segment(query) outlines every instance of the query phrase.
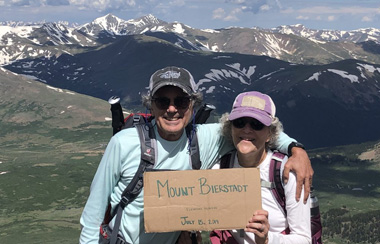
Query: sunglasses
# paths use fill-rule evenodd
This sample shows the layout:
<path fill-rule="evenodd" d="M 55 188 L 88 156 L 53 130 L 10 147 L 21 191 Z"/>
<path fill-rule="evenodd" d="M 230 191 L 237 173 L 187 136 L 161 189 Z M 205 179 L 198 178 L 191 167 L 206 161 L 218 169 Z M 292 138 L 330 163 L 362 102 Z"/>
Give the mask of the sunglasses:
<path fill-rule="evenodd" d="M 236 128 L 240 128 L 238 129 L 244 128 L 247 123 L 249 123 L 250 127 L 254 130 L 258 131 L 262 130 L 265 126 L 264 124 L 255 119 L 241 118 L 239 118 L 232 121 L 232 125 Z"/>
<path fill-rule="evenodd" d="M 178 109 L 186 109 L 189 107 L 191 99 L 190 97 L 181 96 L 177 96 L 179 97 L 174 98 L 174 106 Z M 166 97 L 155 97 L 157 98 L 152 98 L 152 101 L 154 101 L 158 109 L 163 110 L 167 110 L 170 105 L 171 99 Z"/>

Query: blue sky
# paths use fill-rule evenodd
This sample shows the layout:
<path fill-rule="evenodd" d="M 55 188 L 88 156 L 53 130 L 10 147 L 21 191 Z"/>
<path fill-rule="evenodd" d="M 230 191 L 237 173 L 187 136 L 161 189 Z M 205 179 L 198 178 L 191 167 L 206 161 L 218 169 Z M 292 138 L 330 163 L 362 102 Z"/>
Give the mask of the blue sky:
<path fill-rule="evenodd" d="M 152 14 L 162 20 L 169 22 L 178 21 L 195 28 L 208 28 L 212 29 L 232 26 L 272 28 L 282 25 L 302 24 L 309 28 L 316 29 L 351 30 L 362 28 L 372 27 L 380 29 L 380 0 L 253 0 L 0 0 L 0 21 L 24 21 L 28 22 L 43 21 L 66 21 L 81 24 L 87 23 L 110 12 L 123 20 L 133 19 L 148 14 Z"/>

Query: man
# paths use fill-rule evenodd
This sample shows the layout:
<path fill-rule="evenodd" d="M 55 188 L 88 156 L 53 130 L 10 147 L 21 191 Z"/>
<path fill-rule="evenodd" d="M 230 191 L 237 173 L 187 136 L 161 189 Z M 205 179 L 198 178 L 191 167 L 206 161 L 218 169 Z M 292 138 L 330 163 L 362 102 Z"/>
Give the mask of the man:
<path fill-rule="evenodd" d="M 156 148 L 157 154 L 154 169 L 187 170 L 192 169 L 188 149 L 188 139 L 185 132 L 185 127 L 191 120 L 193 113 L 193 109 L 201 100 L 200 94 L 196 91 L 194 79 L 186 69 L 175 67 L 168 67 L 157 71 L 151 76 L 148 95 L 144 97 L 144 104 L 149 107 L 154 118 L 152 122 L 157 144 Z M 82 227 L 80 243 L 98 243 L 100 228 L 109 200 L 113 209 L 119 202 L 123 191 L 134 176 L 140 163 L 140 142 L 136 128 L 129 128 L 117 133 L 110 141 L 100 163 L 91 186 L 90 194 L 80 220 Z M 126 206 L 123 212 L 119 233 L 127 243 L 145 243 L 166 244 L 175 243 L 179 236 L 180 232 L 159 233 L 145 233 L 144 228 L 143 203 L 143 192 L 141 192 L 136 199 Z M 232 149 L 233 145 L 229 143 L 218 133 L 220 128 L 219 124 L 197 125 L 200 158 L 202 163 L 201 169 L 211 168 L 220 157 Z M 305 188 L 308 189 L 309 180 L 313 173 L 309 160 L 305 151 L 301 148 L 293 147 L 291 151 L 293 155 L 287 164 L 287 170 L 293 169 L 300 178 L 300 190 L 302 186 L 302 182 L 305 181 Z M 288 146 L 293 140 L 286 135 L 282 133 L 279 143 L 281 151 L 288 152 Z M 114 219 L 109 223 L 112 230 Z"/>

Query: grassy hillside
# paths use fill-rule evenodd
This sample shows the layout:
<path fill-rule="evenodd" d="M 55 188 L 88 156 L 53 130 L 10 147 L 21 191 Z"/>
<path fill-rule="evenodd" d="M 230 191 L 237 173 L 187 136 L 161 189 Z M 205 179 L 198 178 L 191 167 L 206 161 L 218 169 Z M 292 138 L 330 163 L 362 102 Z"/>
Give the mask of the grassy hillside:
<path fill-rule="evenodd" d="M 316 188 L 321 210 L 324 229 L 324 239 L 325 243 L 380 243 L 380 237 L 380 193 L 380 142 L 370 142 L 363 144 L 332 148 L 326 148 L 315 150 L 309 152 L 315 173 L 313 184 Z"/>
<path fill-rule="evenodd" d="M 51 88 L 43 84 L 2 71 L 0 71 L 0 114 L 1 118 L 0 127 L 0 225 L 3 230 L 1 234 L 2 243 L 76 243 L 79 235 L 79 217 L 88 193 L 91 181 L 106 144 L 112 133 L 110 122 L 104 118 L 110 116 L 109 105 L 104 101 L 68 91 Z"/>
<path fill-rule="evenodd" d="M 109 105 L 104 101 L 68 91 L 50 88 L 45 85 L 0 70 L 0 166 L 0 211 L 1 243 L 28 243 L 32 244 L 49 243 L 77 243 L 80 231 L 79 218 L 88 195 L 91 181 L 106 145 L 112 133 L 111 124 L 104 118 L 110 116 Z M 380 142 L 370 142 L 365 144 L 317 149 L 309 151 L 315 172 L 314 182 L 323 218 L 324 232 L 324 243 L 380 243 L 380 238 L 377 224 L 380 220 Z"/>

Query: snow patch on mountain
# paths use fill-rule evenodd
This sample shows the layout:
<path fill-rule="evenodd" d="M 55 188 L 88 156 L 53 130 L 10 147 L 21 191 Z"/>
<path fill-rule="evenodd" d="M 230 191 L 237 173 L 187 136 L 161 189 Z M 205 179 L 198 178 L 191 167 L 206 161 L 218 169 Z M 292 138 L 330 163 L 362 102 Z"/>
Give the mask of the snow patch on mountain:
<path fill-rule="evenodd" d="M 215 45 L 214 45 L 210 47 L 208 47 L 209 49 L 215 52 L 222 52 L 222 49 L 221 51 L 216 43 Z"/>
<path fill-rule="evenodd" d="M 243 76 L 249 79 L 250 79 L 253 74 L 255 73 L 256 65 L 254 66 L 249 66 L 249 68 L 248 69 L 244 68 L 242 68 L 240 63 L 236 63 L 232 64 L 226 64 L 226 66 L 228 66 L 238 71 Z"/>
<path fill-rule="evenodd" d="M 0 26 L 0 40 L 5 34 L 9 33 L 14 34 L 20 37 L 25 38 L 29 36 L 29 34 L 33 32 L 33 30 L 37 28 L 39 26 L 19 26 L 15 27 L 5 26 Z"/>
<path fill-rule="evenodd" d="M 20 38 L 27 39 L 30 35 L 37 27 L 38 26 L 19 26 L 15 27 L 5 26 L 0 26 L 0 45 L 6 46 L 10 46 L 14 45 L 15 36 Z M 3 38 L 6 37 L 8 38 Z"/>
<path fill-rule="evenodd" d="M 359 68 L 362 67 L 367 71 L 371 73 L 375 73 L 373 72 L 378 71 L 380 74 L 380 68 L 377 68 L 372 65 L 367 64 L 363 64 L 359 63 L 357 64 L 361 67 L 357 67 Z"/>
<path fill-rule="evenodd" d="M 32 75 L 29 75 L 24 74 L 20 75 L 22 76 L 29 79 L 38 81 L 40 80 L 36 77 Z"/>
<path fill-rule="evenodd" d="M 319 77 L 322 73 L 321 72 L 317 72 L 312 75 L 312 76 L 305 80 L 306 81 L 310 81 L 314 80 L 318 81 Z"/>
<path fill-rule="evenodd" d="M 220 31 L 212 29 L 201 29 L 201 31 L 209 33 L 220 33 Z"/>
<path fill-rule="evenodd" d="M 260 79 L 258 80 L 263 79 L 268 77 L 269 80 L 271 75 L 279 72 L 283 70 L 284 70 L 284 68 L 280 68 L 280 69 L 264 75 L 259 78 Z"/>
<path fill-rule="evenodd" d="M 228 58 L 233 58 L 230 56 L 224 56 L 220 55 L 218 56 L 213 58 L 213 59 L 217 59 Z"/>
<path fill-rule="evenodd" d="M 195 42 L 199 44 L 201 46 L 197 48 L 199 48 L 204 51 L 215 51 L 213 50 L 209 47 L 208 43 L 205 43 L 207 44 L 201 42 L 200 40 L 196 39 L 195 38 Z"/>
<path fill-rule="evenodd" d="M 358 64 L 357 68 L 361 73 L 361 77 L 364 79 L 368 79 L 369 77 L 367 76 L 372 76 L 375 71 L 376 73 L 376 71 L 380 73 L 380 68 L 377 68 L 372 65 L 366 64 L 356 63 Z M 368 74 L 369 73 L 371 74 Z"/>
<path fill-rule="evenodd" d="M 239 80 L 243 84 L 250 85 L 251 83 L 251 77 L 255 72 L 256 66 L 250 66 L 247 68 L 241 67 L 241 63 L 235 63 L 233 64 L 226 64 L 227 67 L 230 67 L 230 69 L 211 69 L 210 72 L 205 75 L 205 78 L 199 80 L 197 84 L 197 88 L 201 89 L 199 90 L 205 90 L 200 87 L 205 85 L 205 83 L 222 81 L 227 79 L 230 78 L 235 78 Z M 206 92 L 211 92 L 210 91 L 210 87 Z M 211 89 L 212 91 L 214 88 Z"/>
<path fill-rule="evenodd" d="M 165 32 L 165 27 L 163 26 L 156 26 L 152 28 L 151 27 L 150 31 L 155 32 Z"/>
<path fill-rule="evenodd" d="M 216 87 L 214 86 L 210 86 L 205 92 L 206 94 L 210 94 L 213 93 Z"/>
<path fill-rule="evenodd" d="M 53 90 L 57 92 L 63 93 L 63 90 L 59 88 L 54 87 L 47 85 L 46 87 L 49 89 Z"/>
<path fill-rule="evenodd" d="M 350 74 L 348 72 L 340 70 L 332 69 L 328 69 L 328 71 L 339 75 L 344 78 L 348 79 L 352 82 L 350 83 L 359 83 L 359 79 L 358 76 Z"/>
<path fill-rule="evenodd" d="M 179 23 L 175 23 L 173 26 L 173 27 L 172 31 L 179 34 L 183 34 L 185 33 L 185 29 L 181 26 L 183 25 Z"/>
<path fill-rule="evenodd" d="M 314 42 L 318 44 L 325 44 L 328 42 L 324 41 L 318 40 L 314 38 L 309 38 L 309 40 Z"/>
<path fill-rule="evenodd" d="M 46 31 L 48 33 L 49 37 L 52 37 L 55 41 L 52 40 L 52 41 L 55 45 L 62 44 L 74 44 L 68 40 L 64 34 L 65 33 L 69 33 L 67 27 L 59 24 L 49 23 L 47 25 L 46 23 L 43 27 Z M 58 42 L 58 43 L 56 42 L 57 40 Z"/>

